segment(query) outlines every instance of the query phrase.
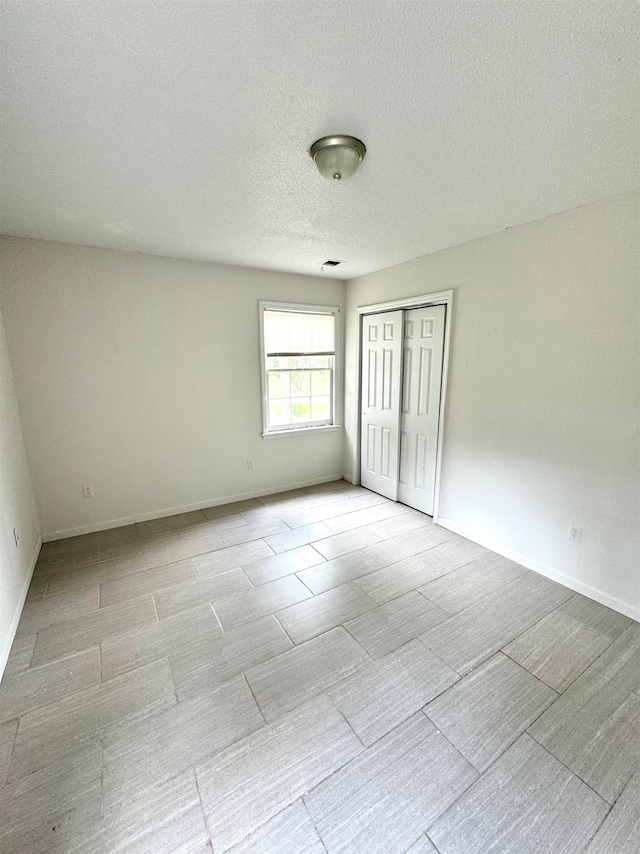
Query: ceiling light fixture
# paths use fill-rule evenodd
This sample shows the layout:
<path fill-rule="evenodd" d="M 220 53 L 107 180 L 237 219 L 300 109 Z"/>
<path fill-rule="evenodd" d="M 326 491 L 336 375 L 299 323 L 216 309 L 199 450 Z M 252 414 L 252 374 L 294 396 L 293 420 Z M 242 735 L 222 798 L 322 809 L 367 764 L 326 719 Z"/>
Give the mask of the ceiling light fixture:
<path fill-rule="evenodd" d="M 313 143 L 309 152 L 322 176 L 328 179 L 339 180 L 351 177 L 355 172 L 365 156 L 366 150 L 365 146 L 360 140 L 350 136 L 342 135 L 325 136 Z"/>

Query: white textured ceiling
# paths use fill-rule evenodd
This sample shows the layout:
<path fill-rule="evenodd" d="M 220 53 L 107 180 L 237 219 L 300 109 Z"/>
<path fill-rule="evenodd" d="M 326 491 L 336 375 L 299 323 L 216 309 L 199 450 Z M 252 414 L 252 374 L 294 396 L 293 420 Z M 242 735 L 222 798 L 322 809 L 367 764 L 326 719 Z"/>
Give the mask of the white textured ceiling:
<path fill-rule="evenodd" d="M 0 232 L 11 234 L 313 274 L 326 257 L 346 260 L 330 277 L 348 278 L 634 188 L 638 181 L 638 4 L 613 0 L 485 0 L 481 2 L 357 2 L 322 0 L 189 1 L 2 1 L 2 166 Z M 330 182 L 320 177 L 306 151 L 315 138 L 331 133 L 348 133 L 363 139 L 369 151 L 360 170 L 349 182 Z"/>

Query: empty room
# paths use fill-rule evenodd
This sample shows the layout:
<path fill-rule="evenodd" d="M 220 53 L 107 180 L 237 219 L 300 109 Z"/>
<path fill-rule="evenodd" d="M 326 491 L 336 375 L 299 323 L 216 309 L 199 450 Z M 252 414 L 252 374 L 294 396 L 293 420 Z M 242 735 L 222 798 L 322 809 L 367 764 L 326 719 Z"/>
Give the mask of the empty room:
<path fill-rule="evenodd" d="M 638 854 L 640 843 L 640 7 L 630 0 L 0 0 L 0 852 L 13 854 Z"/>

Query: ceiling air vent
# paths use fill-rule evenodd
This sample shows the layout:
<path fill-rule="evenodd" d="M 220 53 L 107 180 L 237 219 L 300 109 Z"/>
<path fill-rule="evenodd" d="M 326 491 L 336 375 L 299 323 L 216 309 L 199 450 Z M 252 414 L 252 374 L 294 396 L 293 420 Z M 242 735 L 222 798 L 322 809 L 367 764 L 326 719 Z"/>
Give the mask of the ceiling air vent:
<path fill-rule="evenodd" d="M 338 260 L 334 260 L 328 259 L 330 260 L 326 260 L 319 265 L 322 267 L 336 267 L 344 262 Z"/>

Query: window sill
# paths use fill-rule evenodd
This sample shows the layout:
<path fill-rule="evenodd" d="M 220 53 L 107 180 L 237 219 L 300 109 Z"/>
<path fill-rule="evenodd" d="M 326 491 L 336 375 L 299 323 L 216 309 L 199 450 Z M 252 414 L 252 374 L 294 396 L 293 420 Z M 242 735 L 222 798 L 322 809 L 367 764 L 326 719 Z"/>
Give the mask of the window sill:
<path fill-rule="evenodd" d="M 342 425 L 326 425 L 328 426 L 310 427 L 304 427 L 286 430 L 265 432 L 262 433 L 262 438 L 265 439 L 279 438 L 287 436 L 295 436 L 315 434 L 329 432 L 333 432 L 342 430 Z"/>

